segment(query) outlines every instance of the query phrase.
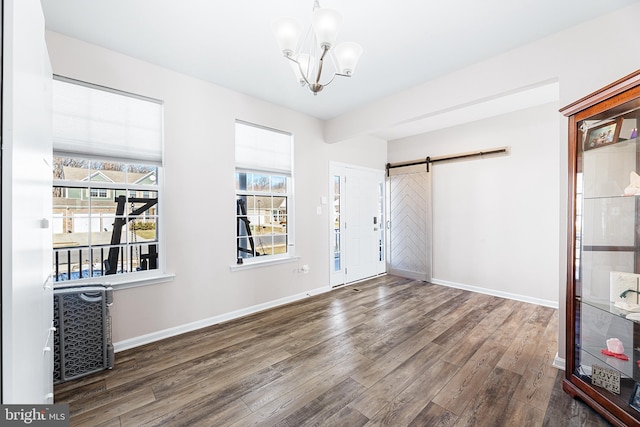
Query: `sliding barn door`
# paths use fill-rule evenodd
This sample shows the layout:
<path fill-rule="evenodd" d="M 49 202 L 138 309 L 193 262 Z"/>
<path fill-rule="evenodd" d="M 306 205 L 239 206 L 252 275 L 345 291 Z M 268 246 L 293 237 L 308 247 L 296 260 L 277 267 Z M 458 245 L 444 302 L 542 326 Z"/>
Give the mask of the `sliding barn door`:
<path fill-rule="evenodd" d="M 431 251 L 432 232 L 431 223 L 431 173 L 424 172 L 424 165 L 421 171 L 409 168 L 392 169 L 387 180 L 387 200 L 388 216 L 387 229 L 388 237 L 387 248 L 388 252 L 387 271 L 392 274 L 419 280 L 431 281 L 432 260 Z"/>

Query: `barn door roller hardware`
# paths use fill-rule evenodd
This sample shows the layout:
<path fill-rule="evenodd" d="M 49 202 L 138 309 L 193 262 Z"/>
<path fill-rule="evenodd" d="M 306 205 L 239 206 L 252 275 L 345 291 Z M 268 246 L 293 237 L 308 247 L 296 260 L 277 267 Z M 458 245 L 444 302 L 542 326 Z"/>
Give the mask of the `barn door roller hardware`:
<path fill-rule="evenodd" d="M 501 155 L 499 154 L 509 155 L 510 147 L 500 147 L 498 148 L 462 153 L 452 155 L 433 157 L 428 156 L 423 159 L 397 163 L 394 164 L 390 163 L 386 163 L 386 172 L 389 177 L 389 170 L 395 168 L 406 167 L 424 164 L 426 165 L 426 172 L 430 172 L 430 164 L 439 162 L 450 161 L 480 157 L 491 155 Z"/>

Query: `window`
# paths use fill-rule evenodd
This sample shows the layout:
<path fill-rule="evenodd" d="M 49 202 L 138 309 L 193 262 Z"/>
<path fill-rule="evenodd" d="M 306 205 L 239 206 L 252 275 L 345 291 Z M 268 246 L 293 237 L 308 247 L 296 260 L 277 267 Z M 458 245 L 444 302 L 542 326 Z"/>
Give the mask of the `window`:
<path fill-rule="evenodd" d="M 159 201 L 162 195 L 161 179 L 162 163 L 162 106 L 159 102 L 56 77 L 53 88 L 53 144 L 54 148 L 53 183 L 53 276 L 55 282 L 75 281 L 98 276 L 119 275 L 147 275 L 161 269 L 159 217 Z"/>
<path fill-rule="evenodd" d="M 340 211 L 340 207 L 342 202 L 341 198 L 342 188 L 342 177 L 339 175 L 334 175 L 333 178 L 334 193 L 333 212 L 333 272 L 342 272 L 342 254 L 343 250 L 341 236 L 342 238 L 342 232 Z"/>
<path fill-rule="evenodd" d="M 266 257 L 260 259 L 272 259 L 292 256 L 293 241 L 292 236 L 292 138 L 290 134 L 236 121 L 236 166 L 235 179 L 236 201 L 236 257 L 239 263 L 259 257 Z"/>
<path fill-rule="evenodd" d="M 107 190 L 108 189 L 96 188 L 91 188 L 90 191 L 90 197 L 93 198 L 106 198 L 108 197 Z"/>

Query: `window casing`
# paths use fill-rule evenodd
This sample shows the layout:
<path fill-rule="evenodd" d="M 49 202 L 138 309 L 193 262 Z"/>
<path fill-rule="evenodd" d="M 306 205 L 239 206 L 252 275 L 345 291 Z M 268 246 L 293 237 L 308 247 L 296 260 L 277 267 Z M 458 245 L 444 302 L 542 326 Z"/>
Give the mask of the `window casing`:
<path fill-rule="evenodd" d="M 53 179 L 53 282 L 59 282 L 158 269 L 158 226 L 159 220 L 158 200 L 159 190 L 155 179 L 150 183 L 138 182 L 142 176 L 158 176 L 158 166 L 112 162 L 104 162 L 74 157 L 54 156 L 54 170 L 58 171 Z M 107 171 L 112 181 L 93 181 L 88 179 L 95 170 Z M 84 179 L 79 177 L 88 172 Z M 137 197 L 138 193 L 147 197 Z"/>
<path fill-rule="evenodd" d="M 55 76 L 53 90 L 53 250 L 52 274 L 54 282 L 61 284 L 71 281 L 88 281 L 96 277 L 109 276 L 109 283 L 124 283 L 162 275 L 163 271 L 159 206 L 162 196 L 162 104 L 156 101 Z"/>
<path fill-rule="evenodd" d="M 236 165 L 235 180 L 236 202 L 236 257 L 238 265 L 248 262 L 291 257 L 293 253 L 293 219 L 292 204 L 293 194 L 292 161 L 292 138 L 290 134 L 237 121 L 236 126 Z"/>
<path fill-rule="evenodd" d="M 288 223 L 289 192 L 288 191 L 290 178 L 283 176 L 241 171 L 236 171 L 237 254 L 237 258 L 249 258 L 272 255 L 286 255 L 288 251 L 289 235 L 287 227 Z"/>

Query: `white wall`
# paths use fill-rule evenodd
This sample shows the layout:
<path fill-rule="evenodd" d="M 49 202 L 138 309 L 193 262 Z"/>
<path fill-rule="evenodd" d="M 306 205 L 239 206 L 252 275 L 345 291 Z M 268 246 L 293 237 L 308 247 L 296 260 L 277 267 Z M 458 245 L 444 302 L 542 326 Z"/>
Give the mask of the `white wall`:
<path fill-rule="evenodd" d="M 48 278 L 50 271 L 52 235 L 45 222 L 51 221 L 51 71 L 44 39 L 44 21 L 39 0 L 7 0 L 3 4 L 2 137 L 3 146 L 2 165 L 2 398 L 3 404 L 48 403 L 53 401 L 53 377 L 52 336 L 53 306 L 51 284 Z"/>
<path fill-rule="evenodd" d="M 509 146 L 510 155 L 432 164 L 433 218 L 433 282 L 464 288 L 557 307 L 558 297 L 558 276 L 561 269 L 557 240 L 559 201 L 559 160 L 557 154 L 558 107 L 556 103 L 545 105 L 429 133 L 393 141 L 388 144 L 388 158 L 390 162 L 397 162 Z"/>
<path fill-rule="evenodd" d="M 319 120 L 165 69 L 55 33 L 46 33 L 54 73 L 163 100 L 165 111 L 165 202 L 161 210 L 165 221 L 167 271 L 176 275 L 172 282 L 117 291 L 112 309 L 114 341 L 118 350 L 123 348 L 268 306 L 272 302 L 282 302 L 326 289 L 329 284 L 329 237 L 327 209 L 317 216 L 316 208 L 329 190 L 329 161 L 333 160 L 382 170 L 386 161 L 386 141 L 371 137 L 361 137 L 336 145 L 325 144 L 322 135 L 322 124 Z M 299 262 L 232 272 L 229 268 L 235 261 L 234 131 L 235 118 L 290 132 L 294 135 L 295 210 L 296 216 L 295 237 L 296 255 L 301 257 Z M 303 275 L 293 271 L 304 264 L 310 265 L 310 274 Z"/>
<path fill-rule="evenodd" d="M 560 89 L 559 105 L 564 106 L 640 68 L 640 57 L 637 53 L 637 42 L 640 38 L 640 26 L 629 23 L 640 16 L 640 1 L 627 7 L 513 50 L 375 102 L 326 122 L 325 127 L 325 137 L 328 143 L 337 142 L 355 135 L 367 134 L 424 118 L 436 116 L 440 113 L 479 103 L 551 81 L 558 81 Z M 566 265 L 567 185 L 567 120 L 561 116 L 556 135 L 556 155 L 559 159 L 559 208 L 557 216 L 559 234 L 553 238 L 559 248 L 560 264 Z M 564 358 L 565 325 L 566 271 L 562 270 L 557 279 L 559 314 L 559 357 Z"/>
<path fill-rule="evenodd" d="M 332 143 L 357 135 L 370 133 L 461 107 L 492 99 L 543 83 L 556 80 L 560 82 L 560 106 L 570 103 L 640 68 L 640 56 L 636 55 L 636 42 L 640 36 L 640 27 L 629 24 L 631 18 L 640 16 L 640 1 L 612 13 L 570 28 L 521 47 L 382 99 L 326 122 L 325 135 L 327 142 Z"/>

